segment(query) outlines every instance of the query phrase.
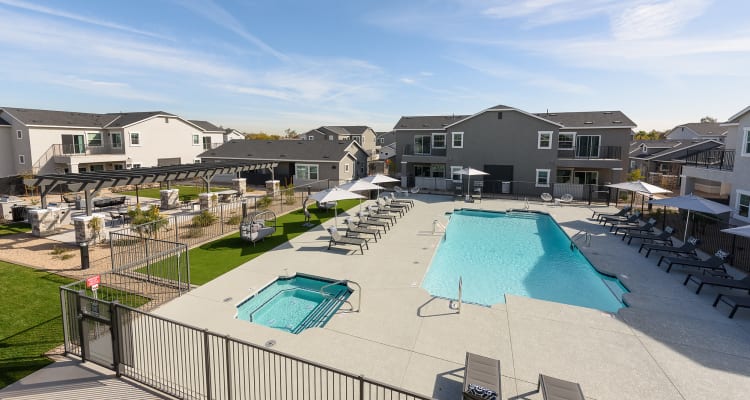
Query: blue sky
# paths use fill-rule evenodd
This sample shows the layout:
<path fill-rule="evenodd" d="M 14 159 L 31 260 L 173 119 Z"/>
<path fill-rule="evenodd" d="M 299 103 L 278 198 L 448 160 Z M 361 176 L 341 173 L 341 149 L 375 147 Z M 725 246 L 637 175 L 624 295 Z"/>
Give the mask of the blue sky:
<path fill-rule="evenodd" d="M 401 115 L 470 114 L 500 103 L 532 112 L 557 111 L 622 110 L 643 129 L 666 129 L 680 123 L 696 121 L 707 114 L 723 120 L 750 104 L 750 69 L 750 2 L 739 0 L 714 1 L 704 0 L 529 0 L 507 1 L 474 0 L 398 1 L 212 1 L 208 0 L 50 1 L 0 0 L 0 72 L 2 79 L 0 105 L 87 112 L 162 110 L 250 132 L 280 133 L 288 127 L 301 132 L 321 125 L 362 124 L 389 131 Z"/>

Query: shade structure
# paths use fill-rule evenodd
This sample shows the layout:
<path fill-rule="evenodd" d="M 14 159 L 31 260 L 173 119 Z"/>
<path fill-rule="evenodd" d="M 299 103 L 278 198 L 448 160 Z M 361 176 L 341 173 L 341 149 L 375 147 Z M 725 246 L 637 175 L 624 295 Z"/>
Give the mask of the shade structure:
<path fill-rule="evenodd" d="M 671 193 L 671 191 L 667 189 L 641 181 L 632 181 L 630 182 L 624 182 L 613 184 L 605 185 L 608 187 L 637 192 L 644 193 L 649 195 L 654 194 Z"/>
<path fill-rule="evenodd" d="M 649 202 L 650 204 L 668 206 L 686 210 L 688 211 L 686 220 L 685 231 L 683 237 L 683 242 L 686 238 L 688 225 L 691 212 L 698 212 L 708 214 L 721 214 L 732 211 L 732 207 L 697 196 L 690 194 L 676 197 L 653 200 Z"/>
<path fill-rule="evenodd" d="M 313 199 L 320 203 L 335 202 L 340 200 L 355 199 L 362 199 L 365 197 L 347 190 L 336 187 L 330 189 L 324 190 L 310 195 L 309 198 Z M 335 225 L 338 226 L 337 219 L 337 208 L 338 207 L 334 206 L 335 220 Z"/>
<path fill-rule="evenodd" d="M 725 229 L 721 230 L 721 232 L 750 238 L 750 224 L 745 226 Z"/>
<path fill-rule="evenodd" d="M 378 190 L 378 195 L 380 189 L 384 189 L 383 187 L 367 181 L 362 179 L 355 181 L 351 182 L 337 186 L 338 188 L 350 191 L 351 192 L 365 191 L 374 190 Z M 360 211 L 362 211 L 361 207 L 362 201 L 360 198 Z"/>
<path fill-rule="evenodd" d="M 457 172 L 461 175 L 466 175 L 469 177 L 467 181 L 467 192 L 466 197 L 468 202 L 471 191 L 471 176 L 475 176 L 490 175 L 490 174 L 483 171 L 471 168 L 472 167 L 468 167 L 460 170 Z"/>

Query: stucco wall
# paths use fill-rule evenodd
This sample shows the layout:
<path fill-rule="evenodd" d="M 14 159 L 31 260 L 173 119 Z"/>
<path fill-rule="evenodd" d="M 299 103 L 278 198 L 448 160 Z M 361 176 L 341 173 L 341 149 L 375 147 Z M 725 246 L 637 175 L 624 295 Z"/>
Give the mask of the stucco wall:
<path fill-rule="evenodd" d="M 750 154 L 743 154 L 743 150 L 746 131 L 750 131 L 750 113 L 747 113 L 740 119 L 737 127 L 729 130 L 733 137 L 734 135 L 735 150 L 736 148 L 734 167 L 730 180 L 732 187 L 732 191 L 730 199 L 730 206 L 736 210 L 738 209 L 738 201 L 739 197 L 736 191 L 741 190 L 745 192 L 750 192 Z M 750 218 L 741 220 L 746 223 L 750 223 Z"/>
<path fill-rule="evenodd" d="M 159 158 L 180 158 L 183 164 L 193 163 L 196 156 L 204 151 L 201 138 L 199 144 L 193 146 L 192 135 L 197 134 L 202 138 L 204 136 L 203 132 L 191 125 L 177 118 L 168 118 L 168 124 L 163 117 L 155 117 L 125 128 L 124 140 L 126 153 L 133 163 L 140 163 L 142 167 L 149 167 L 156 166 Z M 140 135 L 140 146 L 132 146 L 130 136 L 137 131 Z M 210 135 L 213 143 L 221 144 L 223 139 L 221 134 Z"/>
<path fill-rule="evenodd" d="M 0 126 L 0 178 L 15 176 L 15 170 L 13 148 L 12 140 L 15 140 L 15 133 L 10 126 Z"/>

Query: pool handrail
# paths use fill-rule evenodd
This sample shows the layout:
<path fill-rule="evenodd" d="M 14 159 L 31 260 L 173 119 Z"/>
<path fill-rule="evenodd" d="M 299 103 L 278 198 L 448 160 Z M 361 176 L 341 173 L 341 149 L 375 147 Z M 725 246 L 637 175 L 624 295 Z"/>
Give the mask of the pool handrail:
<path fill-rule="evenodd" d="M 333 282 L 323 286 L 319 291 L 319 293 L 332 299 L 346 303 L 350 306 L 353 312 L 359 312 L 361 303 L 361 295 L 362 289 L 360 284 L 355 281 L 349 280 L 344 279 Z M 348 289 L 348 284 L 351 283 L 357 286 L 357 307 L 355 311 L 353 304 L 347 300 L 336 299 L 330 294 L 324 291 L 327 288 L 341 283 L 345 284 Z"/>

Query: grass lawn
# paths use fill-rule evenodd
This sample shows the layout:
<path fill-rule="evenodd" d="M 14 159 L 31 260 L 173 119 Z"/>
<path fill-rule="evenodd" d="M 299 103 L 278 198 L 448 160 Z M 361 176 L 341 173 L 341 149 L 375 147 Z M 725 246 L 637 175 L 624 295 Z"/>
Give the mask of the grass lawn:
<path fill-rule="evenodd" d="M 203 191 L 203 187 L 189 186 L 170 186 L 174 189 L 179 189 L 179 196 L 180 200 L 185 201 L 193 200 L 198 198 L 198 194 Z M 140 189 L 138 193 L 140 197 L 145 197 L 149 198 L 160 199 L 160 188 L 149 188 L 145 189 Z M 223 187 L 214 187 L 212 186 L 210 191 L 216 192 L 228 189 Z M 136 196 L 136 191 L 126 191 L 120 193 L 127 195 Z"/>
<path fill-rule="evenodd" d="M 189 250 L 190 263 L 191 283 L 201 285 L 229 271 L 275 247 L 307 231 L 314 227 L 303 227 L 304 217 L 302 210 L 298 210 L 282 216 L 277 219 L 277 228 L 275 233 L 259 242 L 254 246 L 250 243 L 242 240 L 238 232 L 234 234 L 193 249 Z M 314 207 L 307 208 L 311 213 L 311 222 L 316 226 L 334 217 L 334 210 L 320 210 Z M 338 210 L 339 214 L 359 204 L 359 200 L 345 200 L 338 202 Z"/>
<path fill-rule="evenodd" d="M 0 237 L 10 235 L 21 233 L 26 233 L 31 231 L 31 228 L 29 224 L 21 222 L 17 222 L 19 223 L 0 224 Z"/>
<path fill-rule="evenodd" d="M 63 343 L 63 337 L 59 291 L 58 286 L 72 282 L 68 279 L 57 275 L 7 263 L 0 261 L 0 325 L 0 389 L 52 362 L 42 354 Z"/>

